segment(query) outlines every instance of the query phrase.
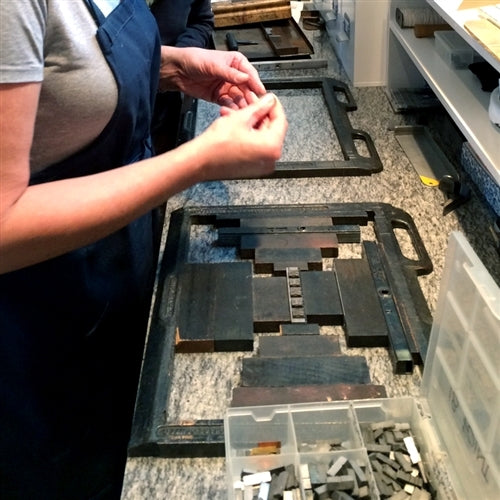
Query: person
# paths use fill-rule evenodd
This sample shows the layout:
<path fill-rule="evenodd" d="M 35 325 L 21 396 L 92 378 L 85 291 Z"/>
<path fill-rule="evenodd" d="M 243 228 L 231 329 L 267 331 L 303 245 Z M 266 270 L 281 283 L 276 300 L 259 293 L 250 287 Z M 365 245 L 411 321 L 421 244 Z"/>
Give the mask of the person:
<path fill-rule="evenodd" d="M 194 47 L 207 48 L 211 47 L 211 39 L 214 26 L 214 15 L 211 6 L 211 0 L 154 0 L 150 7 L 151 11 L 157 22 L 159 30 L 162 45 L 167 45 L 181 47 Z"/>
<path fill-rule="evenodd" d="M 190 47 L 213 48 L 212 39 L 212 34 L 214 27 L 214 17 L 210 0 L 154 0 L 150 7 L 158 26 L 162 45 L 167 45 L 179 47 Z M 184 140 L 184 138 L 178 138 L 183 113 L 182 109 L 183 103 L 185 109 L 189 109 L 193 104 L 191 96 L 184 96 L 178 91 L 157 93 L 153 115 L 151 131 L 154 149 L 156 154 L 162 153 L 174 147 Z"/>
<path fill-rule="evenodd" d="M 280 155 L 288 124 L 280 101 L 265 89 L 255 69 L 240 53 L 191 48 L 161 46 L 154 18 L 144 0 L 9 0 L 1 2 L 0 72 L 0 499 L 112 499 L 120 496 L 155 271 L 151 212 L 175 193 L 207 180 L 260 177 L 271 174 Z M 164 154 L 152 156 L 150 124 L 156 89 L 175 90 L 220 104 L 222 115 L 199 136 Z"/>

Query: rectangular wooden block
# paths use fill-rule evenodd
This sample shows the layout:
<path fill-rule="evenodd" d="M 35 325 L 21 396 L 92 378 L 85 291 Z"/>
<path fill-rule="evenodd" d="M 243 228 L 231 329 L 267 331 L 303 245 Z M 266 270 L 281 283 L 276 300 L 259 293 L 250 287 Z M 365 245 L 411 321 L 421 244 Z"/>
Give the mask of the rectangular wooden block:
<path fill-rule="evenodd" d="M 305 315 L 308 321 L 317 323 L 320 325 L 343 325 L 343 311 L 339 293 L 335 274 L 330 271 L 322 271 L 320 272 L 312 271 L 300 273 Z"/>
<path fill-rule="evenodd" d="M 207 352 L 221 350 L 253 350 L 252 264 L 246 262 L 212 263 L 195 263 L 185 264 L 179 274 L 179 298 L 177 306 L 176 352 Z"/>
<path fill-rule="evenodd" d="M 338 384 L 304 385 L 280 387 L 266 387 L 262 386 L 254 387 L 234 387 L 232 394 L 231 407 L 237 407 L 300 403 L 337 401 L 359 399 L 386 398 L 387 394 L 385 386 L 372 384 L 348 384 L 340 383 Z"/>
<path fill-rule="evenodd" d="M 310 356 L 327 356 L 340 354 L 340 346 L 337 338 L 332 336 L 322 335 L 304 335 L 282 336 L 265 336 L 261 335 L 259 338 L 259 357 Z"/>
<path fill-rule="evenodd" d="M 383 314 L 377 292 L 368 262 L 364 257 L 360 259 L 338 259 L 334 261 L 334 268 L 336 273 L 344 317 L 344 323 L 347 345 L 351 347 L 363 347 L 386 346 L 388 341 L 387 325 Z"/>
<path fill-rule="evenodd" d="M 353 224 L 342 224 L 332 225 L 331 218 L 309 217 L 302 217 L 298 218 L 292 217 L 258 218 L 256 216 L 255 221 L 251 219 L 240 219 L 240 226 L 226 226 L 218 227 L 218 232 L 217 245 L 222 246 L 239 246 L 240 239 L 243 235 L 252 234 L 275 234 L 318 233 L 335 233 L 339 243 L 360 243 L 360 226 Z"/>
<path fill-rule="evenodd" d="M 344 356 L 331 356 L 289 357 L 283 358 L 263 358 L 255 357 L 242 359 L 241 386 L 263 386 L 278 387 L 298 385 L 347 383 L 352 384 L 370 383 L 370 376 L 365 356 Z"/>
<path fill-rule="evenodd" d="M 240 0 L 238 1 L 231 1 L 213 2 L 212 9 L 214 13 L 214 23 L 216 28 L 222 27 L 233 26 L 285 19 L 291 18 L 291 5 L 289 0 Z"/>
<path fill-rule="evenodd" d="M 271 227 L 277 229 L 282 229 L 287 228 L 296 230 L 302 228 L 307 228 L 328 226 L 332 226 L 332 218 L 328 216 L 321 216 L 315 215 L 307 216 L 303 215 L 297 216 L 286 216 L 278 215 L 275 217 L 266 217 L 240 218 L 240 227 L 249 227 L 266 228 Z"/>
<path fill-rule="evenodd" d="M 253 314 L 254 328 L 255 332 L 270 332 L 279 331 L 280 323 L 290 323 L 290 314 L 287 282 L 285 276 L 271 277 L 257 277 L 253 278 Z"/>
<path fill-rule="evenodd" d="M 322 257 L 334 257 L 338 255 L 338 240 L 335 233 L 301 233 L 285 234 L 250 234 L 241 236 L 240 253 L 243 258 L 253 258 L 255 253 L 255 249 L 259 248 L 289 249 L 308 248 L 320 248 Z"/>
<path fill-rule="evenodd" d="M 288 324 L 280 324 L 280 331 L 281 335 L 285 336 L 298 335 L 320 335 L 320 328 L 318 324 L 310 323 L 292 323 Z"/>
<path fill-rule="evenodd" d="M 294 248 L 290 249 L 284 248 L 257 248 L 255 251 L 255 269 L 257 273 L 285 273 L 287 267 L 296 267 L 303 271 L 312 270 L 321 270 L 323 262 L 320 249 L 316 248 Z"/>

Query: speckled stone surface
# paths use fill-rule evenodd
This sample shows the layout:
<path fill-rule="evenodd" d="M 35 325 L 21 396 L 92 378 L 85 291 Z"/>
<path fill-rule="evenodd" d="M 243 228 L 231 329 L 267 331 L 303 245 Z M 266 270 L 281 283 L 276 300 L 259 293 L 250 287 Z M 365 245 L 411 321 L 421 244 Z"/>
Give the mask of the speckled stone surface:
<path fill-rule="evenodd" d="M 420 277 L 419 282 L 432 313 L 435 309 L 447 242 L 451 231 L 457 230 L 463 232 L 496 281 L 500 284 L 500 260 L 489 230 L 494 221 L 494 213 L 473 189 L 471 200 L 446 216 L 442 214 L 444 195 L 439 189 L 424 186 L 396 140 L 392 131 L 394 126 L 408 123 L 411 117 L 394 114 L 382 88 L 356 88 L 351 90 L 359 109 L 349 114 L 352 125 L 369 133 L 373 140 L 384 167 L 381 173 L 360 177 L 329 177 L 294 179 L 264 179 L 209 183 L 197 185 L 174 197 L 168 203 L 168 212 L 184 206 L 201 205 L 294 204 L 372 201 L 389 203 L 408 212 L 413 218 L 434 266 L 434 271 L 429 275 Z M 227 498 L 226 489 L 225 462 L 223 458 L 172 459 L 146 457 L 128 459 L 122 496 L 123 500 L 156 499 L 183 500 Z M 238 383 L 241 360 L 252 353 L 176 354 L 171 397 L 167 411 L 169 423 L 185 420 L 222 418 L 231 398 L 231 389 Z M 276 91 L 286 109 L 290 125 L 285 145 L 283 159 L 300 160 L 340 158 L 340 149 L 332 138 L 332 125 L 318 91 Z M 385 384 L 389 397 L 419 394 L 421 374 L 418 368 L 411 374 L 394 376 L 386 349 L 347 349 L 344 341 L 341 349 L 348 354 L 363 354 L 367 357 L 372 383 Z M 314 70 L 276 71 L 261 75 L 263 79 L 296 76 L 330 76 L 346 81 L 325 35 L 319 32 L 308 32 L 315 47 L 315 57 L 329 59 L 328 67 Z M 200 102 L 196 132 L 201 132 L 218 114 L 217 107 Z M 398 235 L 403 253 L 411 258 L 412 248 L 403 235 Z M 343 339 L 343 332 L 333 329 L 327 332 Z"/>

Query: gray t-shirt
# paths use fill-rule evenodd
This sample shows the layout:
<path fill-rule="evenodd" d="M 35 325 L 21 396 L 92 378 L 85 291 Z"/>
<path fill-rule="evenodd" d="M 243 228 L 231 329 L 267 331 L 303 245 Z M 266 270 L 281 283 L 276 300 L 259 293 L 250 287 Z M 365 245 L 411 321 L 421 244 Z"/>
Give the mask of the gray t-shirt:
<path fill-rule="evenodd" d="M 111 118 L 117 103 L 117 86 L 112 73 L 103 56 L 95 36 L 97 27 L 83 0 L 0 0 L 0 83 L 42 82 L 42 86 L 31 153 L 31 171 L 36 172 L 79 151 L 97 138 Z"/>

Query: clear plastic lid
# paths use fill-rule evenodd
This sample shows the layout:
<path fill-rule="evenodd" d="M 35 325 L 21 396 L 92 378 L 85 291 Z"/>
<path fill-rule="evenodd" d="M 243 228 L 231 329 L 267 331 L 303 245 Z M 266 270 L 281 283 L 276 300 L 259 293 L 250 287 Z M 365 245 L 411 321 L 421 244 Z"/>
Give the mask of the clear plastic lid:
<path fill-rule="evenodd" d="M 428 401 L 435 428 L 448 455 L 450 471 L 457 494 L 464 499 L 499 500 L 500 494 L 500 290 L 462 233 L 454 232 L 450 237 L 443 276 L 423 375 L 422 394 Z"/>

